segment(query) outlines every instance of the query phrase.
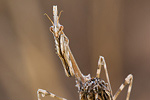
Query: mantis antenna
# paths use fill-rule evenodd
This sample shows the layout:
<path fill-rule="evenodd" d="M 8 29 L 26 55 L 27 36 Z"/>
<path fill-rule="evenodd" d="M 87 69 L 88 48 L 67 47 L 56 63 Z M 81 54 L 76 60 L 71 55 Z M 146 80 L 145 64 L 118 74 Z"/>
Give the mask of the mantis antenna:
<path fill-rule="evenodd" d="M 43 14 L 46 15 L 48 19 L 49 19 L 53 26 L 54 26 L 54 24 L 50 17 L 49 17 L 47 13 Z"/>

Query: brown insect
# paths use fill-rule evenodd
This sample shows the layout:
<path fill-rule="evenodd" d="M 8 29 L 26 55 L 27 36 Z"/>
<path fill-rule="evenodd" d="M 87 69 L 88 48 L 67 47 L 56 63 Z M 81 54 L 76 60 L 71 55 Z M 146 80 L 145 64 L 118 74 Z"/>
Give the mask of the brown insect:
<path fill-rule="evenodd" d="M 66 36 L 63 31 L 64 28 L 63 27 L 59 22 L 59 17 L 60 19 L 61 11 L 58 17 L 57 14 L 57 6 L 53 6 L 54 23 L 47 14 L 45 14 L 49 19 L 51 22 L 53 26 L 50 27 L 50 31 L 53 33 L 55 41 L 55 43 L 57 54 L 61 60 L 67 77 L 75 76 L 76 84 L 77 89 L 78 87 L 79 99 L 80 100 L 116 100 L 116 99 L 125 86 L 129 84 L 126 100 L 129 100 L 130 95 L 132 87 L 133 80 L 133 76 L 134 75 L 130 74 L 126 77 L 124 82 L 120 87 L 116 93 L 117 94 L 113 95 L 110 82 L 106 64 L 104 57 L 100 56 L 99 59 L 98 63 L 98 67 L 95 78 L 91 78 L 90 75 L 90 74 L 86 76 L 82 74 L 77 64 L 69 47 L 69 40 Z M 38 96 L 38 100 L 40 100 L 40 95 L 41 93 L 43 97 L 47 95 L 52 96 L 50 97 L 56 98 L 60 100 L 67 100 L 67 99 L 57 96 L 47 91 L 42 89 L 38 89 L 37 94 Z M 106 75 L 107 83 L 104 80 L 100 79 L 101 68 L 103 67 Z"/>

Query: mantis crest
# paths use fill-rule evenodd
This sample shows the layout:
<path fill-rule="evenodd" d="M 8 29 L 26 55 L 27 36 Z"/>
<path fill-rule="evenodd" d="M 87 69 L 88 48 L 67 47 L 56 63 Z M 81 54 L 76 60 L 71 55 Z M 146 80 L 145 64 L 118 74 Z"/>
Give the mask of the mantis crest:
<path fill-rule="evenodd" d="M 120 87 L 117 92 L 113 95 L 110 82 L 106 64 L 105 60 L 103 56 L 100 56 L 98 62 L 98 66 L 96 74 L 96 77 L 91 78 L 90 74 L 86 76 L 82 74 L 78 66 L 70 49 L 69 44 L 69 40 L 63 31 L 64 27 L 59 23 L 59 19 L 62 11 L 59 13 L 59 17 L 57 14 L 58 12 L 57 10 L 57 6 L 53 6 L 53 13 L 54 23 L 47 14 L 45 14 L 48 18 L 51 21 L 52 25 L 50 28 L 50 30 L 53 34 L 55 42 L 56 50 L 57 54 L 61 61 L 65 71 L 66 76 L 68 77 L 75 76 L 76 86 L 78 88 L 79 98 L 79 100 L 116 100 L 116 99 L 125 86 L 129 84 L 126 100 L 129 100 L 130 95 L 133 81 L 133 76 L 134 75 L 130 74 L 126 77 L 124 82 Z M 56 95 L 52 93 L 42 89 L 38 89 L 37 93 L 38 99 L 38 100 L 42 100 L 40 98 L 40 93 L 43 97 L 47 95 L 48 95 L 54 98 L 56 98 L 60 100 L 67 100 L 67 99 L 57 96 Z M 100 78 L 101 69 L 104 68 L 106 76 L 107 82 L 106 82 Z"/>

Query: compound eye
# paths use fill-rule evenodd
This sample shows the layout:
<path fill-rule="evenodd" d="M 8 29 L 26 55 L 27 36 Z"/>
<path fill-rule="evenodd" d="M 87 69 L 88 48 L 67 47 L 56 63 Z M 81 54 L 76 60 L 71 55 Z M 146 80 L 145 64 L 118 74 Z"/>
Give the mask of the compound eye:
<path fill-rule="evenodd" d="M 59 29 L 59 31 L 61 31 L 65 28 L 61 25 Z"/>
<path fill-rule="evenodd" d="M 53 27 L 51 25 L 50 30 L 53 34 L 54 30 L 53 32 Z"/>

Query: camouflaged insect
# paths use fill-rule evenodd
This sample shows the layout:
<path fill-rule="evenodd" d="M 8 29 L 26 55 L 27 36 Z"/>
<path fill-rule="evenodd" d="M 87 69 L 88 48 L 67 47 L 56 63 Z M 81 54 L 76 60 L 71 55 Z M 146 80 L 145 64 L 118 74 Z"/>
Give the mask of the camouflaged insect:
<path fill-rule="evenodd" d="M 47 14 L 45 14 L 49 19 L 51 22 L 53 26 L 50 27 L 50 31 L 53 33 L 55 42 L 56 50 L 57 54 L 61 60 L 67 77 L 74 76 L 76 81 L 76 86 L 78 89 L 79 96 L 79 100 L 116 100 L 116 99 L 125 86 L 129 84 L 126 100 L 129 100 L 130 95 L 132 87 L 133 80 L 133 76 L 134 75 L 130 74 L 126 77 L 124 82 L 120 87 L 117 92 L 113 95 L 110 82 L 106 64 L 104 57 L 100 56 L 99 59 L 98 64 L 98 68 L 96 73 L 96 77 L 92 78 L 91 78 L 90 74 L 86 76 L 82 74 L 77 64 L 69 47 L 69 40 L 63 31 L 64 27 L 59 23 L 59 19 L 61 14 L 61 11 L 58 17 L 57 14 L 57 6 L 53 6 L 54 23 Z M 48 95 L 54 98 L 56 98 L 60 100 L 67 100 L 67 99 L 57 96 L 56 95 L 52 93 L 42 89 L 38 89 L 37 93 L 38 99 L 38 100 L 42 100 L 40 98 L 40 94 L 41 94 L 43 98 L 44 96 Z M 106 76 L 107 82 L 106 82 L 100 78 L 101 69 L 103 66 Z"/>

